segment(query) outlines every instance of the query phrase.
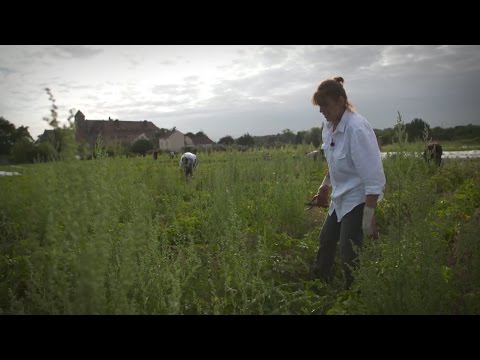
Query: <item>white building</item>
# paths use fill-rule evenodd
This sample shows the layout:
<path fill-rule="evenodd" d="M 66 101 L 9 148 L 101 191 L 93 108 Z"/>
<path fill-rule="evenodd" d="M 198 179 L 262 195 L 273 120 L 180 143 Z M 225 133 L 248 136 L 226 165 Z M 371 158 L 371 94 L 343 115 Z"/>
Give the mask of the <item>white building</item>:
<path fill-rule="evenodd" d="M 181 132 L 177 130 L 173 131 L 167 131 L 164 135 L 160 136 L 159 141 L 159 149 L 169 151 L 179 152 L 186 146 L 195 146 L 191 138 L 185 135 Z"/>

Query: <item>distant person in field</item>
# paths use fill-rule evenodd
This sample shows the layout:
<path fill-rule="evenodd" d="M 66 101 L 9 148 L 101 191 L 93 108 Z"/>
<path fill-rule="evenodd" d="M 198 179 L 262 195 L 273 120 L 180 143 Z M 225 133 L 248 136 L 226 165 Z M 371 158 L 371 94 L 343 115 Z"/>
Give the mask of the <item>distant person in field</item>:
<path fill-rule="evenodd" d="M 315 162 L 319 156 L 319 152 L 320 153 L 318 150 L 314 150 L 314 151 L 306 153 L 306 155 L 308 158 L 312 158 Z"/>
<path fill-rule="evenodd" d="M 185 152 L 181 157 L 179 162 L 179 166 L 180 168 L 184 173 L 186 177 L 190 176 L 191 177 L 198 164 L 198 161 L 196 155 L 190 152 Z"/>
<path fill-rule="evenodd" d="M 354 247 L 361 248 L 365 235 L 372 239 L 378 236 L 374 214 L 377 203 L 382 198 L 386 180 L 377 139 L 371 125 L 365 118 L 356 112 L 349 101 L 343 85 L 344 80 L 341 76 L 321 82 L 312 98 L 312 103 L 320 108 L 320 113 L 327 119 L 322 131 L 322 147 L 328 166 L 328 171 L 311 203 L 319 207 L 328 208 L 328 213 L 321 230 L 319 238 L 319 247 L 316 260 L 312 270 L 314 275 L 329 283 L 332 278 L 332 271 L 338 242 L 346 281 L 345 286 L 349 290 L 353 281 L 351 268 L 357 266 L 357 253 Z M 330 188 L 332 190 L 330 203 L 328 200 Z"/>
<path fill-rule="evenodd" d="M 432 142 L 427 145 L 423 155 L 425 159 L 429 162 L 433 160 L 436 164 L 437 166 L 441 166 L 442 162 L 443 149 L 441 145 L 437 142 Z"/>

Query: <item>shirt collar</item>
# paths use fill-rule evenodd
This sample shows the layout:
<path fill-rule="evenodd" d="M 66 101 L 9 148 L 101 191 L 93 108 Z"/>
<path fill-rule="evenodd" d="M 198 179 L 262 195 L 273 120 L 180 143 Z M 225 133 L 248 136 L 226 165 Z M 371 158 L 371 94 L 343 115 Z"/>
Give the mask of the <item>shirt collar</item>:
<path fill-rule="evenodd" d="M 343 115 L 342 116 L 342 117 L 336 128 L 336 132 L 344 132 L 345 130 L 346 125 L 350 116 L 351 112 L 347 110 L 345 110 Z M 331 122 L 327 122 L 327 129 L 328 127 L 331 131 L 333 126 L 333 125 Z"/>

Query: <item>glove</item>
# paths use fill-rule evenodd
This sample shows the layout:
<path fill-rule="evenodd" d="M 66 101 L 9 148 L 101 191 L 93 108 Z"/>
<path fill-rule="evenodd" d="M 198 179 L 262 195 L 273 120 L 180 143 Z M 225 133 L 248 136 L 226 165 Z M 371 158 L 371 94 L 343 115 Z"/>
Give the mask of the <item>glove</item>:
<path fill-rule="evenodd" d="M 329 174 L 327 174 L 324 178 L 317 192 L 317 193 L 312 199 L 311 203 L 312 203 L 316 206 L 324 208 L 328 208 L 329 204 L 328 200 L 329 192 L 331 185 Z"/>
<path fill-rule="evenodd" d="M 321 185 L 320 186 L 318 193 L 319 191 L 320 193 L 320 189 L 325 186 L 330 187 L 332 186 L 329 174 L 327 174 L 324 178 Z"/>
<path fill-rule="evenodd" d="M 375 208 L 370 207 L 365 205 L 364 208 L 363 212 L 362 227 L 364 234 L 371 237 L 375 237 L 376 233 L 376 231 L 374 223 L 374 216 Z"/>
<path fill-rule="evenodd" d="M 316 206 L 324 208 L 327 208 L 329 205 L 328 199 L 329 193 L 329 187 L 326 185 L 322 185 L 319 189 L 318 193 L 313 197 L 312 202 Z"/>

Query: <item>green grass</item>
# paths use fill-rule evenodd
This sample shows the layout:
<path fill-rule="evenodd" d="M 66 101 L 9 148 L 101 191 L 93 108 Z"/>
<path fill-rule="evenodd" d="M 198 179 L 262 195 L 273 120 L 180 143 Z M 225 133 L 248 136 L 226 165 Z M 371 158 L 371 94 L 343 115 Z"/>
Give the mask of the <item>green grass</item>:
<path fill-rule="evenodd" d="M 165 154 L 156 161 L 150 158 L 103 158 L 95 160 L 22 165 L 21 176 L 0 177 L 0 311 L 5 314 L 323 314 L 376 313 L 477 313 L 479 288 L 470 278 L 460 277 L 466 269 L 478 269 L 478 249 L 475 245 L 473 226 L 468 221 L 479 205 L 479 192 L 475 186 L 480 179 L 480 161 L 451 161 L 439 170 L 426 164 L 422 160 L 399 156 L 385 161 L 387 184 L 385 195 L 376 212 L 382 235 L 378 241 L 367 245 L 361 255 L 362 265 L 358 271 L 354 291 L 342 292 L 342 276 L 337 256 L 335 279 L 331 286 L 310 278 L 309 267 L 316 253 L 318 236 L 326 210 L 316 209 L 305 211 L 304 204 L 316 191 L 326 169 L 326 163 L 304 158 L 304 148 L 287 147 L 269 151 L 273 160 L 265 161 L 263 151 L 199 154 L 199 165 L 193 179 L 186 181 L 178 169 L 178 159 L 170 160 Z M 448 263 L 449 254 L 463 259 L 457 267 Z M 459 237 L 463 247 L 455 253 L 452 246 Z M 469 263 L 465 261 L 465 253 L 474 253 Z"/>

